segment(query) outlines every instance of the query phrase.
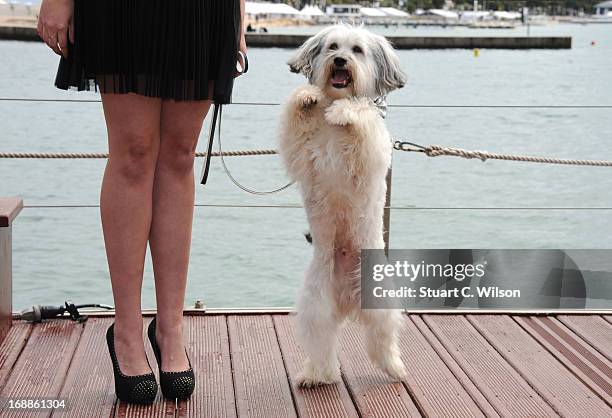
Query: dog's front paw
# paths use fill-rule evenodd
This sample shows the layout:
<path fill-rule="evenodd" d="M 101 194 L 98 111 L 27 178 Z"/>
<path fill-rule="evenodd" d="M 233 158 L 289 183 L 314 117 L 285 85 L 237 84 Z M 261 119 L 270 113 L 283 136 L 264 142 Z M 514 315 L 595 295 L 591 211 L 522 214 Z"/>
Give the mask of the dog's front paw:
<path fill-rule="evenodd" d="M 344 126 L 353 124 L 358 121 L 358 115 L 353 109 L 351 105 L 351 101 L 348 99 L 340 99 L 335 101 L 326 109 L 325 113 L 325 117 L 326 121 L 332 125 Z"/>
<path fill-rule="evenodd" d="M 302 370 L 296 377 L 296 383 L 298 387 L 305 388 L 310 388 L 321 385 L 334 384 L 341 381 L 341 373 L 338 365 L 330 365 L 329 367 L 319 368 L 314 367 L 310 361 L 306 361 Z"/>
<path fill-rule="evenodd" d="M 365 113 L 372 111 L 371 105 L 367 99 L 363 98 L 357 99 L 340 99 L 335 101 L 326 109 L 325 116 L 326 121 L 333 125 L 345 126 L 356 124 L 364 119 Z"/>
<path fill-rule="evenodd" d="M 294 93 L 293 100 L 297 107 L 301 110 L 307 110 L 311 109 L 321 102 L 323 95 L 322 91 L 318 87 L 311 85 L 306 85 L 298 88 Z"/>

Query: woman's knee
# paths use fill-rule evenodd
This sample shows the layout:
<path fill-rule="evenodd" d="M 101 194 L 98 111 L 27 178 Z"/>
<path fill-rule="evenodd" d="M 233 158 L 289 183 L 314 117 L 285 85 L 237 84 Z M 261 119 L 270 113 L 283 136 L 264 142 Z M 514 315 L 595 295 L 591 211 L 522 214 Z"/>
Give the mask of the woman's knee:
<path fill-rule="evenodd" d="M 110 149 L 110 163 L 124 179 L 132 183 L 140 183 L 152 179 L 154 175 L 157 156 L 158 143 L 155 133 L 141 130 L 139 131 L 125 131 L 115 137 Z"/>
<path fill-rule="evenodd" d="M 164 170 L 178 176 L 185 176 L 192 175 L 198 139 L 196 135 L 188 133 L 162 133 L 161 146 L 159 158 L 159 167 Z"/>

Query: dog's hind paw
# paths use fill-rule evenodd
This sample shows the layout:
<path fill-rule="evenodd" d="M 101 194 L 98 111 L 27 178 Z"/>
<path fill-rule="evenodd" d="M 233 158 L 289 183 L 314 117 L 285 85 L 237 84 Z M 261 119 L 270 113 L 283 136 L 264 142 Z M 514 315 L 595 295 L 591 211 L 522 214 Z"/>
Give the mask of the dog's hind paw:
<path fill-rule="evenodd" d="M 399 356 L 396 356 L 384 359 L 380 359 L 376 362 L 381 370 L 391 377 L 398 380 L 403 380 L 406 376 L 407 372 L 405 366 L 403 362 Z"/>
<path fill-rule="evenodd" d="M 312 388 L 321 385 L 334 384 L 341 381 L 341 375 L 339 367 L 326 370 L 319 370 L 307 364 L 296 377 L 296 386 L 303 388 Z"/>

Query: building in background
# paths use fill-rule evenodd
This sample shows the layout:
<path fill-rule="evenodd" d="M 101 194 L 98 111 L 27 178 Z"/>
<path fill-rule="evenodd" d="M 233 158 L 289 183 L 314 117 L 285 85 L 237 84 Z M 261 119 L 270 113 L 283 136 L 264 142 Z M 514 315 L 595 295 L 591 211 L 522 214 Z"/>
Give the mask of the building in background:
<path fill-rule="evenodd" d="M 603 16 L 612 17 L 612 0 L 608 0 L 597 4 L 594 6 L 595 10 L 595 15 L 598 16 Z"/>

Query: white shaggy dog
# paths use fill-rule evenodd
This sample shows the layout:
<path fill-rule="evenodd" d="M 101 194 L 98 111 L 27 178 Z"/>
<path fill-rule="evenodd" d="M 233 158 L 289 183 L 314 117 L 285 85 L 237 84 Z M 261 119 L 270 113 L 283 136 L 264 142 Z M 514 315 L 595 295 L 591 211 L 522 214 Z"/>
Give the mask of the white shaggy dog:
<path fill-rule="evenodd" d="M 292 93 L 283 111 L 281 126 L 280 153 L 290 176 L 300 187 L 313 241 L 314 255 L 297 302 L 297 332 L 300 344 L 308 356 L 297 382 L 301 387 L 333 383 L 340 380 L 340 369 L 337 355 L 338 331 L 346 318 L 357 318 L 364 325 L 369 356 L 381 369 L 394 378 L 401 378 L 405 373 L 398 346 L 397 336 L 402 320 L 399 310 L 360 310 L 360 249 L 383 249 L 383 216 L 386 188 L 385 178 L 391 161 L 392 143 L 381 114 L 376 105 L 387 93 L 404 85 L 405 76 L 399 67 L 399 61 L 393 49 L 386 39 L 360 28 L 347 25 L 337 25 L 326 29 L 306 41 L 289 63 L 291 70 L 305 75 L 310 82 Z"/>

